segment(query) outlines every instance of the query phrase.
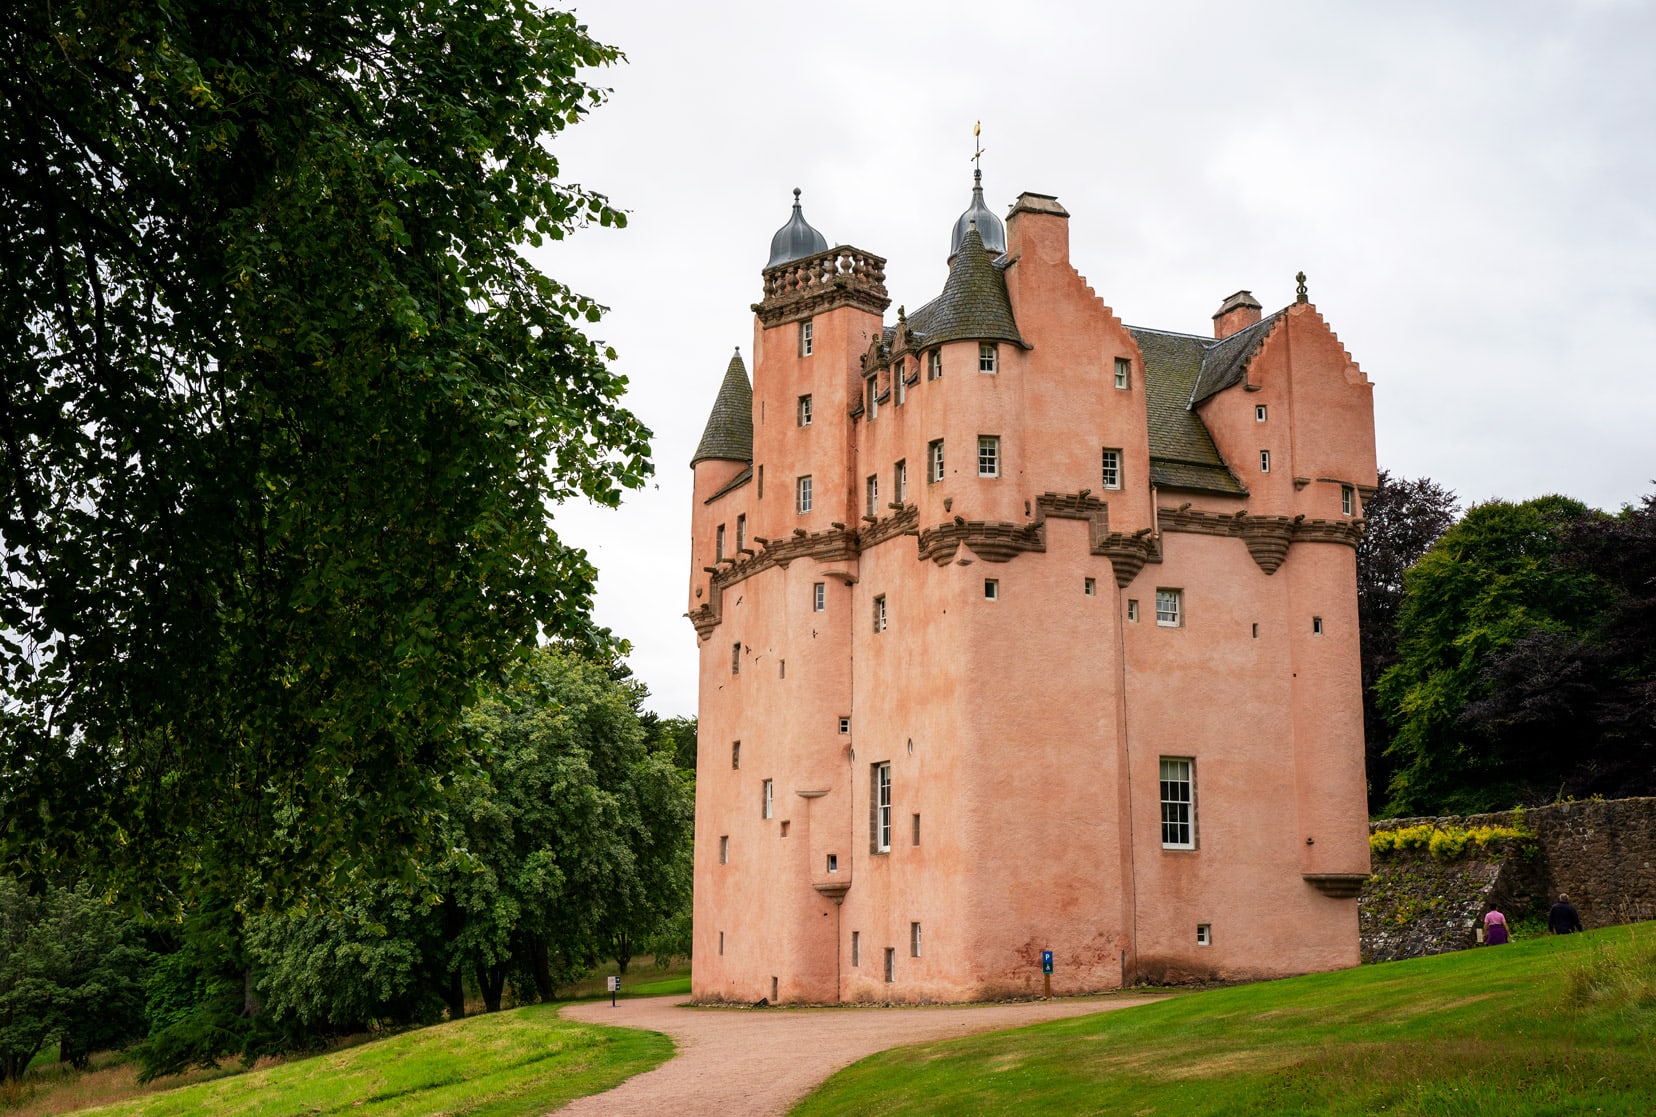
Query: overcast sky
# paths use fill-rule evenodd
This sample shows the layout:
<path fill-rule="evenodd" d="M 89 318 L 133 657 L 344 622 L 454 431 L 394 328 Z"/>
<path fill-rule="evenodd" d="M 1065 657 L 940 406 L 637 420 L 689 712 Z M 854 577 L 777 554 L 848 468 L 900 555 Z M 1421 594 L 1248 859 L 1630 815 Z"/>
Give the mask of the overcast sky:
<path fill-rule="evenodd" d="M 593 333 L 617 348 L 632 408 L 655 433 L 656 478 L 616 511 L 564 506 L 555 518 L 563 538 L 587 549 L 600 570 L 597 619 L 634 644 L 631 662 L 663 714 L 695 713 L 696 643 L 686 612 L 691 457 L 734 345 L 748 355 L 768 244 L 801 186 L 806 216 L 829 239 L 885 256 L 892 303 L 916 308 L 941 290 L 951 225 L 970 200 L 972 124 L 982 120 L 986 200 L 1000 214 L 1024 189 L 1056 195 L 1071 214 L 1072 262 L 1125 323 L 1210 335 L 1212 314 L 1226 295 L 1246 287 L 1271 311 L 1293 300 L 1295 271 L 1308 273 L 1310 297 L 1374 384 L 1379 462 L 1395 474 L 1432 477 L 1468 502 L 1562 492 L 1610 510 L 1656 489 L 1656 4 L 1633 0 L 1473 3 L 906 2 L 730 3 L 606 0 L 577 9 L 597 37 L 622 49 L 628 62 L 598 75 L 612 101 L 556 141 L 564 178 L 603 192 L 630 215 L 626 230 L 588 229 L 534 257 L 551 274 L 611 308 Z"/>

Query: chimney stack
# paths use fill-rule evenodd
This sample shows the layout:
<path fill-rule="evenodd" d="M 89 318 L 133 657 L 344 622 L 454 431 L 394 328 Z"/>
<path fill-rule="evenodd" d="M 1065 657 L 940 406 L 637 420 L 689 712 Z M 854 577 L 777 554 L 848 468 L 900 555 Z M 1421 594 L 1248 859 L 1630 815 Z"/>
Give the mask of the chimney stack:
<path fill-rule="evenodd" d="M 1219 309 L 1213 316 L 1215 339 L 1222 339 L 1261 321 L 1261 305 L 1248 290 L 1241 290 L 1226 298 Z"/>

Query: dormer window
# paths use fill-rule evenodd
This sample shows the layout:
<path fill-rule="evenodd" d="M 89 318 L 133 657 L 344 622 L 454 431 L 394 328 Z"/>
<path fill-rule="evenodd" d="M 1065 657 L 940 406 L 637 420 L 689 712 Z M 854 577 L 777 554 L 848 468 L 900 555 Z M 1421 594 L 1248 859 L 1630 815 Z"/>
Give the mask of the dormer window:
<path fill-rule="evenodd" d="M 980 343 L 979 358 L 979 373 L 994 374 L 998 372 L 998 346 L 993 343 Z"/>
<path fill-rule="evenodd" d="M 878 407 L 878 376 L 866 377 L 866 392 L 865 415 L 866 419 L 871 421 L 876 418 Z"/>
<path fill-rule="evenodd" d="M 906 361 L 899 359 L 893 362 L 892 371 L 892 390 L 894 405 L 902 405 L 906 398 Z"/>

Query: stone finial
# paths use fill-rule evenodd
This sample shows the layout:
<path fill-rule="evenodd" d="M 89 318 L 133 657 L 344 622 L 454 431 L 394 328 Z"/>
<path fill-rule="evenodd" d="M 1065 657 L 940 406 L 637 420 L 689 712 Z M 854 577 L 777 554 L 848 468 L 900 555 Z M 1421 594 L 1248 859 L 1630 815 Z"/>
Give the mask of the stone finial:
<path fill-rule="evenodd" d="M 1297 287 L 1296 294 L 1296 302 L 1300 304 L 1308 303 L 1308 299 L 1307 278 L 1305 272 L 1301 271 L 1296 274 Z"/>

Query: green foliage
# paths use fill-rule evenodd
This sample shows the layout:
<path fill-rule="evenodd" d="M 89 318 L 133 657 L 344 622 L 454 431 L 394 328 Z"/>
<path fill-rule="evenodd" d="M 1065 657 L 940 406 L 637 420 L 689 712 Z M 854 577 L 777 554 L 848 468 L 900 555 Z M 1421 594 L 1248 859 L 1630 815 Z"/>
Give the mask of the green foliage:
<path fill-rule="evenodd" d="M 1476 950 L 1192 994 L 1153 1004 L 1027 1028 L 887 1051 L 844 1069 L 793 1111 L 796 1115 L 1014 1113 L 1029 1117 L 1081 1113 L 1406 1115 L 1599 1113 L 1642 1116 L 1656 1105 L 1656 1015 L 1649 1010 L 1650 951 L 1635 939 L 1652 929 L 1646 925 L 1560 937 L 1544 936 L 1490 950 Z M 1604 975 L 1587 983 L 1591 990 L 1621 984 L 1614 970 L 1636 981 L 1624 992 L 1579 994 L 1576 970 L 1584 966 Z"/>
<path fill-rule="evenodd" d="M 132 924 L 112 907 L 82 889 L 51 888 L 39 896 L 28 895 L 14 879 L 0 876 L 0 1082 L 18 1077 L 51 1038 L 57 1040 L 60 1060 L 83 1070 L 92 1051 L 120 1045 L 142 1032 L 144 975 L 150 959 Z"/>
<path fill-rule="evenodd" d="M 1377 490 L 1363 500 L 1364 533 L 1357 546 L 1358 602 L 1364 708 L 1365 754 L 1371 814 L 1380 811 L 1395 765 L 1386 752 L 1393 736 L 1376 700 L 1375 684 L 1398 660 L 1398 616 L 1403 601 L 1406 571 L 1426 553 L 1456 520 L 1457 497 L 1428 478 L 1406 479 L 1380 470 Z"/>
<path fill-rule="evenodd" d="M 142 902 L 175 911 L 204 887 L 249 910 L 329 891 L 350 880 L 413 876 L 440 860 L 441 811 L 469 744 L 457 726 L 480 681 L 499 677 L 539 635 L 586 631 L 594 569 L 551 531 L 547 507 L 572 496 L 611 503 L 646 475 L 647 432 L 617 403 L 624 384 L 581 330 L 602 309 L 526 265 L 519 250 L 588 223 L 624 224 L 602 196 L 560 182 L 549 140 L 604 99 L 577 72 L 618 59 L 570 15 L 527 0 L 284 0 L 251 6 L 219 0 L 18 1 L 0 24 L 0 163 L 7 203 L 0 217 L 0 545 L 0 798 L 8 863 L 41 875 L 61 864 L 96 866 Z"/>
<path fill-rule="evenodd" d="M 1553 495 L 1515 505 L 1498 501 L 1474 507 L 1408 571 L 1400 616 L 1398 662 L 1379 680 L 1378 699 L 1396 729 L 1388 754 L 1397 762 L 1386 810 L 1392 814 L 1473 813 L 1523 801 L 1546 801 L 1574 759 L 1568 744 L 1550 735 L 1514 736 L 1466 719 L 1468 707 L 1491 691 L 1490 666 L 1522 640 L 1538 634 L 1560 636 L 1590 628 L 1604 600 L 1601 583 L 1591 573 L 1560 561 L 1561 534 L 1589 514 L 1583 504 Z"/>
<path fill-rule="evenodd" d="M 424 1117 L 434 1113 L 498 1117 L 517 1117 L 559 1109 L 573 1099 L 609 1089 L 626 1078 L 657 1066 L 672 1054 L 672 1042 L 658 1033 L 577 1024 L 557 1019 L 556 1008 L 538 1006 L 415 1031 L 328 1054 L 127 1101 L 98 1111 L 110 1117 L 127 1114 L 163 1117 L 209 1113 L 226 1117 L 262 1114 L 323 1114 Z"/>
<path fill-rule="evenodd" d="M 1412 826 L 1373 831 L 1369 839 L 1371 853 L 1380 857 L 1399 851 L 1426 850 L 1437 861 L 1453 861 L 1467 856 L 1474 857 L 1502 856 L 1534 849 L 1535 834 L 1517 827 L 1495 826 L 1462 827 L 1454 824 L 1439 825 L 1419 824 Z"/>

